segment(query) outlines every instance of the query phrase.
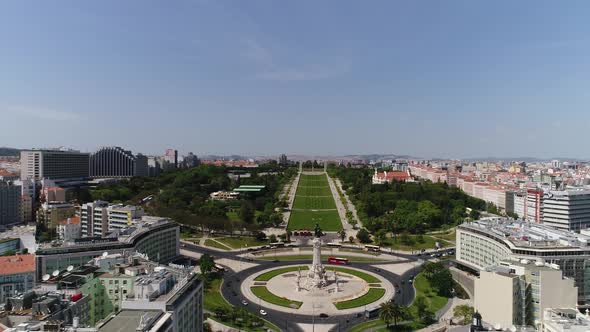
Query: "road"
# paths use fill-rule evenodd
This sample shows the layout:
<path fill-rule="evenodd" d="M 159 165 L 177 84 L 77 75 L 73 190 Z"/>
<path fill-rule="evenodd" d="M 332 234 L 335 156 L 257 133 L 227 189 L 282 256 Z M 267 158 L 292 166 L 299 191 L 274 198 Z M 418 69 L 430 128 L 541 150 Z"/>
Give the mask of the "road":
<path fill-rule="evenodd" d="M 251 303 L 243 308 L 259 316 L 259 311 L 262 307 L 268 314 L 264 318 L 286 331 L 300 332 L 304 330 L 297 324 L 335 324 L 333 331 L 345 331 L 366 319 L 361 315 L 338 315 L 320 319 L 317 312 L 316 317 L 287 313 L 267 308 L 258 304 Z M 222 285 L 222 294 L 233 306 L 242 306 L 241 301 L 245 298 L 241 290 L 241 281 L 253 274 L 269 268 L 306 263 L 310 263 L 308 259 L 299 261 L 254 261 L 259 265 L 237 272 L 230 269 L 224 274 Z M 412 303 L 415 296 L 413 285 L 406 281 L 421 271 L 421 266 L 415 267 L 401 275 L 396 274 L 379 268 L 379 265 L 396 264 L 396 262 L 383 262 L 379 263 L 363 262 L 355 262 L 351 266 L 377 274 L 392 282 L 401 292 L 394 295 L 394 302 L 408 306 Z M 217 258 L 225 258 L 237 260 L 244 259 L 238 256 L 248 251 L 241 251 L 223 252 L 184 243 L 183 249 L 203 254 L 207 253 Z M 417 261 L 416 256 L 400 254 L 399 256 L 413 262 Z"/>

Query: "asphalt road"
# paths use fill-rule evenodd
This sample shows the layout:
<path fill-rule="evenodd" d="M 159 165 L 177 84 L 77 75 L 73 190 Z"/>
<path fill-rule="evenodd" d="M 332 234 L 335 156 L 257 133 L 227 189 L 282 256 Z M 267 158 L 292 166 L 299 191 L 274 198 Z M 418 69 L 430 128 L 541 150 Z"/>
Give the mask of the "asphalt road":
<path fill-rule="evenodd" d="M 333 315 L 326 318 L 319 318 L 320 311 L 315 317 L 307 315 L 300 315 L 273 310 L 255 303 L 244 306 L 240 303 L 245 298 L 241 290 L 241 281 L 253 274 L 269 268 L 306 263 L 310 260 L 292 261 L 261 261 L 254 261 L 260 265 L 238 272 L 229 269 L 223 276 L 222 289 L 222 294 L 233 306 L 241 306 L 258 316 L 261 308 L 267 312 L 265 318 L 285 331 L 291 331 L 295 332 L 304 331 L 296 324 L 300 323 L 309 324 L 336 324 L 332 331 L 345 331 L 365 320 L 364 315 Z M 405 305 L 410 305 L 415 297 L 413 285 L 406 282 L 410 277 L 420 272 L 421 266 L 412 269 L 401 275 L 377 268 L 379 265 L 396 264 L 395 262 L 374 263 L 368 262 L 355 262 L 350 266 L 378 274 L 391 282 L 396 288 L 394 302 Z M 247 251 L 240 251 L 226 252 L 208 249 L 194 245 L 186 244 L 183 249 L 200 253 L 207 253 L 217 258 L 225 258 L 237 260 L 244 259 L 237 256 Z M 416 262 L 417 257 L 410 255 L 396 255 Z M 399 288 L 401 293 L 396 293 Z"/>

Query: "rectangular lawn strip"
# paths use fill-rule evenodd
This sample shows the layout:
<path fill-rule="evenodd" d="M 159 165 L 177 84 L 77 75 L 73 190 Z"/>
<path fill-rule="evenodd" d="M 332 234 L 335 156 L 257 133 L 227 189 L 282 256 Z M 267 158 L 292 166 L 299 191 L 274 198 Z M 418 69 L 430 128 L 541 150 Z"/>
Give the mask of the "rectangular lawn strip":
<path fill-rule="evenodd" d="M 250 288 L 254 295 L 258 297 L 267 302 L 285 307 L 292 308 L 299 308 L 302 304 L 302 302 L 287 299 L 287 298 L 280 297 L 272 293 L 268 290 L 266 286 L 254 286 Z"/>
<path fill-rule="evenodd" d="M 366 305 L 374 302 L 378 300 L 385 295 L 385 288 L 370 288 L 368 292 L 364 295 L 357 298 L 345 301 L 334 303 L 337 309 L 341 310 L 346 309 L 354 308 Z"/>
<path fill-rule="evenodd" d="M 336 269 L 336 271 L 346 273 L 352 275 L 353 275 L 362 279 L 368 283 L 379 283 L 382 281 L 381 280 L 373 276 L 361 271 L 350 269 L 339 267 L 331 267 L 331 266 L 326 269 L 328 270 L 332 270 Z"/>
<path fill-rule="evenodd" d="M 327 197 L 309 196 L 296 196 L 293 206 L 294 209 L 336 209 L 336 205 L 332 196 Z"/>
<path fill-rule="evenodd" d="M 218 242 L 211 239 L 206 239 L 205 242 L 205 246 L 213 247 L 218 249 L 227 250 L 231 250 L 231 248 L 223 244 Z"/>
<path fill-rule="evenodd" d="M 225 245 L 234 249 L 238 249 L 247 247 L 251 247 L 260 246 L 268 244 L 268 241 L 259 241 L 254 238 L 250 237 L 223 237 L 214 239 L 218 241 Z"/>
<path fill-rule="evenodd" d="M 291 212 L 288 228 L 290 230 L 313 230 L 317 222 L 323 231 L 338 231 L 342 229 L 342 226 L 338 212 L 337 210 L 324 211 L 309 211 L 295 210 Z"/>
<path fill-rule="evenodd" d="M 295 195 L 310 196 L 333 196 L 331 190 L 328 186 L 317 186 L 319 187 L 311 186 L 303 186 L 299 185 Z"/>
<path fill-rule="evenodd" d="M 257 276 L 254 280 L 255 281 L 267 281 L 278 275 L 285 273 L 290 272 L 301 270 L 307 270 L 309 266 L 293 266 L 291 267 L 281 268 L 275 269 Z"/>
<path fill-rule="evenodd" d="M 301 176 L 299 181 L 299 185 L 304 186 L 322 186 L 326 185 L 327 187 L 328 183 L 327 176 L 324 174 L 320 175 L 303 175 Z"/>
<path fill-rule="evenodd" d="M 308 255 L 303 254 L 299 255 L 277 255 L 276 257 L 273 255 L 268 255 L 263 257 L 259 257 L 255 259 L 269 261 L 277 259 L 280 261 L 287 261 L 308 260 L 312 260 L 312 255 L 310 254 Z M 322 255 L 321 258 L 325 265 L 329 257 L 333 257 L 348 258 L 350 262 L 386 262 L 389 260 L 381 259 L 377 259 L 369 257 L 353 256 L 328 255 L 327 255 Z M 328 265 L 325 267 L 328 268 Z"/>

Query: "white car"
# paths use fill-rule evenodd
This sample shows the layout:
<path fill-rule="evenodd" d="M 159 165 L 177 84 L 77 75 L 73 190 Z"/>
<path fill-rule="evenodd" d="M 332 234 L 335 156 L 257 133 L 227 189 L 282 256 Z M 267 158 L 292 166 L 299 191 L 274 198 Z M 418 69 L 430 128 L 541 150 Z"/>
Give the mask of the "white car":
<path fill-rule="evenodd" d="M 265 310 L 261 309 L 260 312 L 261 315 L 266 316 L 267 314 L 267 312 Z"/>
<path fill-rule="evenodd" d="M 249 303 L 245 300 L 243 300 L 241 301 L 242 305 L 247 306 L 248 304 Z"/>

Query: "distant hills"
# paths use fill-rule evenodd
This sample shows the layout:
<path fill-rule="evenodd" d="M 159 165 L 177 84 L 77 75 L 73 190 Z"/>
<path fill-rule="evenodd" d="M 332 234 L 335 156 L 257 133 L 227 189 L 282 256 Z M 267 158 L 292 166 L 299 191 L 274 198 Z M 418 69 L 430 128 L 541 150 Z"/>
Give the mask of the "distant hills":
<path fill-rule="evenodd" d="M 20 149 L 5 147 L 0 147 L 0 156 L 19 156 L 20 154 Z"/>

